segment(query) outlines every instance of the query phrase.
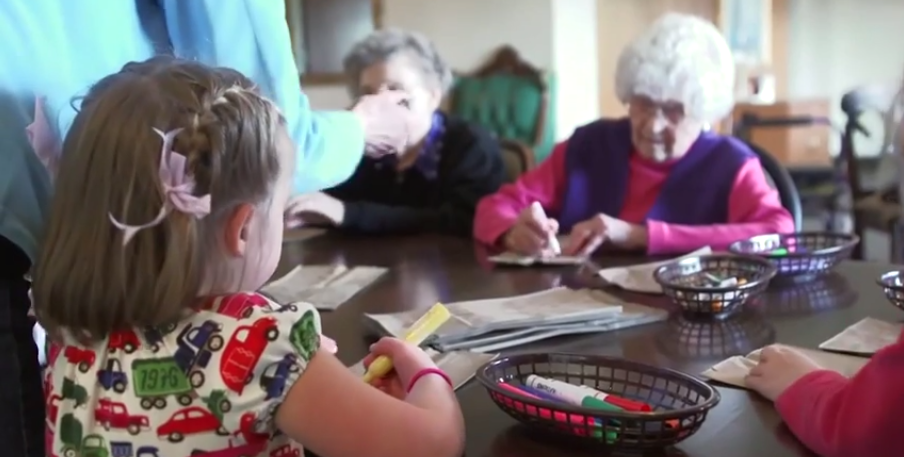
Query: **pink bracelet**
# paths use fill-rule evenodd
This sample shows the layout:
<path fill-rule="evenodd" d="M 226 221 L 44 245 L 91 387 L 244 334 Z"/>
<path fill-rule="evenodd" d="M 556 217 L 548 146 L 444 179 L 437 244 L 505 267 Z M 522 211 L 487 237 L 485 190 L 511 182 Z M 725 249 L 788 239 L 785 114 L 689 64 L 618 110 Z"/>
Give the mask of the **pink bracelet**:
<path fill-rule="evenodd" d="M 449 386 L 454 388 L 453 384 L 449 376 L 443 371 L 437 368 L 427 368 L 419 371 L 412 377 L 406 390 L 409 394 L 418 381 L 423 377 L 432 374 L 437 375 L 443 378 Z"/>

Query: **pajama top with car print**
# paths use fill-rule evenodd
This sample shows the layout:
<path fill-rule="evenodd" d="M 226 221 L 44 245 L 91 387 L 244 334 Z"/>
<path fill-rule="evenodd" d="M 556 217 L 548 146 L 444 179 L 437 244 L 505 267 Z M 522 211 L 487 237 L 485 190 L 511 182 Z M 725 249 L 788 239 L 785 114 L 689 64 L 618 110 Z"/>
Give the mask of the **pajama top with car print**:
<path fill-rule="evenodd" d="M 160 328 L 115 332 L 103 342 L 88 346 L 71 343 L 49 347 L 49 365 L 44 378 L 47 412 L 46 444 L 49 457 L 300 457 L 302 448 L 277 430 L 274 423 L 275 412 L 320 345 L 320 317 L 314 306 L 302 303 L 280 306 L 255 293 L 240 293 L 205 299 L 199 309 L 180 323 Z"/>

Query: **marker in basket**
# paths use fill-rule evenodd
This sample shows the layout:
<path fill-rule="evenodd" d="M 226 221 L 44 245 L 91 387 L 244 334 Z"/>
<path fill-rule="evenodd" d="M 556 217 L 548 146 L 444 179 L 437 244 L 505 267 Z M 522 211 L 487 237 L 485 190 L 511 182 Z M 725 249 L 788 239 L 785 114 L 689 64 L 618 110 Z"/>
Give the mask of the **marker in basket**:
<path fill-rule="evenodd" d="M 538 395 L 536 392 L 530 391 L 523 386 L 517 386 L 506 383 L 500 383 L 499 387 L 509 392 L 519 394 L 534 400 L 544 400 L 556 403 L 563 403 L 562 401 L 548 394 Z M 557 411 L 552 411 L 556 421 L 567 423 L 571 422 L 576 425 L 599 425 L 599 422 L 593 418 L 588 418 L 578 415 L 571 415 L 571 419 L 568 418 L 568 414 Z M 549 419 L 548 411 L 541 408 L 541 414 L 544 418 Z"/>
<path fill-rule="evenodd" d="M 555 234 L 549 234 L 548 241 L 548 245 L 552 252 L 556 255 L 561 255 L 561 247 Z M 545 220 L 547 217 L 540 203 L 535 200 L 531 205 L 531 210 L 534 216 L 539 219 Z"/>
<path fill-rule="evenodd" d="M 559 404 L 567 404 L 557 397 L 547 392 L 537 389 L 531 387 L 526 385 L 519 385 L 515 386 L 511 386 L 527 394 L 537 398 Z"/>
<path fill-rule="evenodd" d="M 439 302 L 432 307 L 419 319 L 409 328 L 402 339 L 406 342 L 415 345 L 419 345 L 436 331 L 452 316 L 446 307 Z M 370 383 L 377 379 L 381 378 L 387 374 L 393 369 L 392 360 L 385 356 L 379 356 L 370 364 L 363 378 L 366 383 Z"/>
<path fill-rule="evenodd" d="M 545 391 L 573 405 L 604 410 L 617 411 L 646 412 L 653 411 L 649 405 L 602 392 L 586 386 L 581 386 L 532 375 L 527 377 L 527 385 L 536 389 Z"/>
<path fill-rule="evenodd" d="M 710 273 L 704 273 L 704 276 L 713 288 L 720 288 L 733 287 L 738 285 L 738 279 L 734 277 L 724 278 L 714 275 Z"/>
<path fill-rule="evenodd" d="M 587 424 L 591 427 L 591 436 L 595 438 L 601 438 L 603 434 L 600 421 L 596 419 L 573 414 L 570 415 L 559 411 L 554 411 L 544 408 L 537 408 L 531 405 L 524 405 L 525 412 L 529 414 L 535 414 L 542 418 L 547 419 L 554 418 L 555 421 L 564 424 L 569 424 L 577 426 L 573 431 L 578 435 L 585 435 Z M 499 387 L 509 392 L 521 395 L 534 400 L 545 400 L 563 404 L 563 402 L 547 394 L 542 395 L 537 395 L 528 390 L 527 386 L 521 385 L 517 386 L 505 383 L 499 383 Z M 606 436 L 609 441 L 614 440 L 618 435 L 612 431 L 607 431 Z M 507 402 L 516 400 L 506 398 Z"/>

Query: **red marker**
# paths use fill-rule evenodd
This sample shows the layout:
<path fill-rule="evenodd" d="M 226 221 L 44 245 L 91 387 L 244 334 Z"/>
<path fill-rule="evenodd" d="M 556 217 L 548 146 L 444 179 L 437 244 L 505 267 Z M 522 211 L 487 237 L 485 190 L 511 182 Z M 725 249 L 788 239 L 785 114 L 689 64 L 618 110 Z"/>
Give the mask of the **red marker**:
<path fill-rule="evenodd" d="M 651 406 L 645 403 L 628 399 L 610 394 L 604 394 L 605 396 L 599 399 L 605 402 L 621 408 L 627 411 L 640 412 L 651 412 L 652 410 Z"/>

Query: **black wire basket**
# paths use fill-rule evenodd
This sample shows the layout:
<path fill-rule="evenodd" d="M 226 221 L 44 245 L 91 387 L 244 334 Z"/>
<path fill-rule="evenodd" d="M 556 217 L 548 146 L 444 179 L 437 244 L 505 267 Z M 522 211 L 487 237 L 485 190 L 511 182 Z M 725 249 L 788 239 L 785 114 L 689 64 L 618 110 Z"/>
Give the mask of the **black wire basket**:
<path fill-rule="evenodd" d="M 797 280 L 808 280 L 831 271 L 841 261 L 849 259 L 854 248 L 860 240 L 858 236 L 853 234 L 824 232 L 800 232 L 802 233 L 761 235 L 745 240 L 738 241 L 729 246 L 730 251 L 739 254 L 759 256 L 773 262 L 778 269 L 777 276 L 783 278 L 791 278 Z"/>
<path fill-rule="evenodd" d="M 657 268 L 654 273 L 654 278 L 660 285 L 665 295 L 669 297 L 688 315 L 724 318 L 740 310 L 745 302 L 763 292 L 776 273 L 776 267 L 767 260 L 756 257 L 731 254 L 710 254 L 680 259 Z"/>
<path fill-rule="evenodd" d="M 679 314 L 671 317 L 663 331 L 657 334 L 656 341 L 660 351 L 672 357 L 687 360 L 722 360 L 728 357 L 749 353 L 774 342 L 776 336 L 775 329 L 758 314 L 749 310 L 745 310 L 727 319 L 721 320 L 691 318 Z"/>
<path fill-rule="evenodd" d="M 714 388 L 692 376 L 676 371 L 614 357 L 568 354 L 524 354 L 499 358 L 484 365 L 476 372 L 476 378 L 487 390 L 491 398 L 499 408 L 518 421 L 533 428 L 561 437 L 567 437 L 579 442 L 612 450 L 629 451 L 647 451 L 672 446 L 688 438 L 698 431 L 709 411 L 719 403 L 721 397 Z M 586 386 L 629 401 L 647 405 L 648 411 L 609 410 L 576 406 L 557 401 L 551 401 L 513 392 L 499 385 L 523 386 L 531 374 L 580 386 Z"/>
<path fill-rule="evenodd" d="M 882 288 L 888 301 L 898 308 L 904 310 L 904 271 L 893 271 L 883 274 L 877 281 Z"/>

